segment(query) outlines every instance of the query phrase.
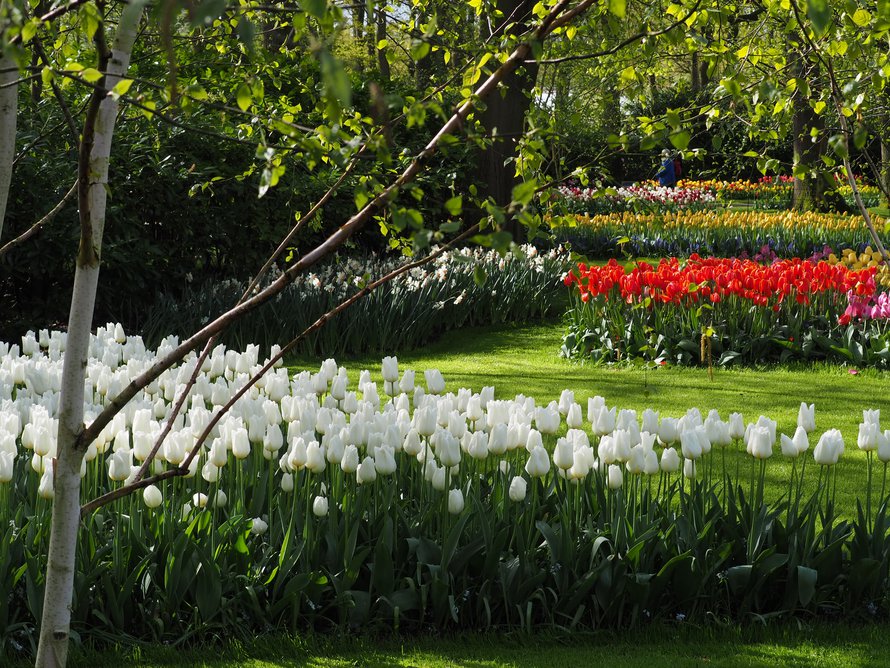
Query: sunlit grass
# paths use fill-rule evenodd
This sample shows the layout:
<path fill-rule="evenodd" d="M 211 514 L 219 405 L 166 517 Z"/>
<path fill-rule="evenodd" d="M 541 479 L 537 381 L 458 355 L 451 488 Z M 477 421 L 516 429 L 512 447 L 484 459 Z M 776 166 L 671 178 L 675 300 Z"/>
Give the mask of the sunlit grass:
<path fill-rule="evenodd" d="M 789 628 L 782 624 L 763 627 L 703 628 L 679 624 L 624 632 L 525 635 L 465 634 L 443 637 L 314 636 L 295 638 L 281 634 L 261 637 L 248 643 L 231 643 L 217 647 L 175 648 L 163 647 L 127 648 L 112 652 L 93 653 L 76 651 L 69 663 L 73 668 L 116 668 L 124 664 L 133 668 L 280 668 L 287 667 L 315 668 L 390 667 L 417 668 L 556 668 L 564 666 L 607 665 L 611 668 L 689 668 L 705 666 L 753 668 L 758 667 L 828 668 L 881 667 L 890 665 L 890 646 L 885 642 L 886 628 L 879 625 L 860 627 L 824 624 Z M 25 662 L 12 667 L 24 668 Z"/>

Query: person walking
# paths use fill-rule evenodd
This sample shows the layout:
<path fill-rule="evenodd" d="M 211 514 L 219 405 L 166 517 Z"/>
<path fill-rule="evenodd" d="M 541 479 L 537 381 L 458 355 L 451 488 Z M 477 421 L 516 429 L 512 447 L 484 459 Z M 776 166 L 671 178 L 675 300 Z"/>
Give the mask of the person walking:
<path fill-rule="evenodd" d="M 661 166 L 656 175 L 660 186 L 672 188 L 675 187 L 677 178 L 674 165 L 674 161 L 669 150 L 666 149 L 661 152 Z"/>

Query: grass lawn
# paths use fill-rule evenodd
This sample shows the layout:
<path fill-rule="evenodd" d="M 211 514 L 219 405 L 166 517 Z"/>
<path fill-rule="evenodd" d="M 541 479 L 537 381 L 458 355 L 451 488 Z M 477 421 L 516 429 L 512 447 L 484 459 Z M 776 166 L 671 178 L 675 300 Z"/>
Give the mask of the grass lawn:
<path fill-rule="evenodd" d="M 451 392 L 465 386 L 477 391 L 483 386 L 494 385 L 497 398 L 511 398 L 519 393 L 535 397 L 539 403 L 557 399 L 564 388 L 572 389 L 585 414 L 587 397 L 601 394 L 609 405 L 641 411 L 649 406 L 664 415 L 678 417 L 695 405 L 705 414 L 715 407 L 725 420 L 732 411 L 740 411 L 748 422 L 763 414 L 778 421 L 778 432 L 793 435 L 800 402 L 815 403 L 817 431 L 811 435 L 811 450 L 821 432 L 834 427 L 842 430 L 847 448 L 838 468 L 838 510 L 849 515 L 855 512 L 855 499 L 865 488 L 866 475 L 865 454 L 857 450 L 858 425 L 864 408 L 881 408 L 884 427 L 890 427 L 890 403 L 887 392 L 890 374 L 862 368 L 854 376 L 847 367 L 828 365 L 715 370 L 712 380 L 705 369 L 668 366 L 657 368 L 610 367 L 572 362 L 558 357 L 564 327 L 558 321 L 541 324 L 476 328 L 452 331 L 424 349 L 398 354 L 400 369 L 440 368 Z M 774 498 L 783 492 L 791 467 L 777 449 L 766 470 Z M 359 369 L 367 368 L 382 385 L 379 357 L 365 357 L 337 360 L 349 368 L 352 383 L 357 381 Z M 808 463 L 808 480 L 815 486 L 817 468 Z M 295 367 L 317 368 L 317 362 L 294 362 Z M 881 468 L 876 473 L 877 486 L 881 479 Z"/>
<path fill-rule="evenodd" d="M 887 667 L 890 663 L 890 646 L 886 642 L 887 626 L 856 627 L 820 624 L 813 627 L 700 628 L 680 624 L 619 633 L 522 635 L 468 634 L 445 637 L 395 638 L 388 636 L 378 639 L 365 636 L 292 638 L 285 635 L 261 636 L 248 643 L 233 643 L 219 647 L 198 647 L 185 650 L 167 647 L 126 648 L 118 651 L 75 653 L 68 664 L 74 668 L 117 668 L 124 665 L 134 668 L 269 668 L 302 667 L 322 668 L 373 667 L 436 668 L 458 667 L 475 668 L 515 667 L 520 668 L 604 665 L 613 668 L 677 668 L 705 666 L 750 668 L 763 666 L 821 668 Z M 19 663 L 10 668 L 25 668 L 27 663 Z"/>

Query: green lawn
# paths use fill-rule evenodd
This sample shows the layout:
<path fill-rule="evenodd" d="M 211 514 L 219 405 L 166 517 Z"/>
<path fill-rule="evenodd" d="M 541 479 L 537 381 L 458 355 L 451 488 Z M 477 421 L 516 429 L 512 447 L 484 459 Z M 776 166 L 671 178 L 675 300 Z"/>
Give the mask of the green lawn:
<path fill-rule="evenodd" d="M 715 370 L 712 380 L 705 369 L 677 367 L 648 368 L 610 367 L 572 362 L 558 356 L 564 327 L 557 321 L 542 324 L 488 327 L 453 331 L 424 349 L 399 354 L 400 369 L 440 368 L 450 391 L 465 386 L 477 391 L 485 385 L 494 385 L 497 398 L 511 398 L 520 392 L 534 397 L 539 403 L 557 399 L 564 388 L 572 389 L 585 414 L 587 397 L 601 394 L 609 405 L 641 411 L 649 406 L 665 416 L 681 416 L 687 408 L 697 406 L 703 414 L 715 407 L 725 420 L 732 411 L 740 411 L 748 422 L 763 414 L 778 421 L 778 431 L 793 435 L 800 402 L 815 403 L 817 432 L 811 435 L 811 450 L 823 430 L 839 427 L 844 435 L 847 450 L 839 465 L 838 503 L 840 511 L 851 515 L 855 510 L 855 497 L 865 488 L 865 454 L 857 450 L 856 441 L 863 408 L 881 408 L 884 428 L 890 427 L 890 404 L 887 393 L 890 373 L 864 369 L 853 375 L 847 367 L 825 365 Z M 791 467 L 777 449 L 766 470 L 775 497 L 783 491 Z M 337 360 L 349 368 L 353 382 L 362 368 L 370 369 L 374 378 L 381 381 L 379 357 Z M 815 484 L 815 466 L 810 481 Z M 880 470 L 875 477 L 880 484 Z"/>
<path fill-rule="evenodd" d="M 100 653 L 75 653 L 69 663 L 72 668 L 117 668 L 125 664 L 131 668 L 277 668 L 290 667 L 335 668 L 360 667 L 448 668 L 453 667 L 480 668 L 511 667 L 522 668 L 602 665 L 611 668 L 678 668 L 708 666 L 732 668 L 772 667 L 827 668 L 885 667 L 890 665 L 890 644 L 886 643 L 887 627 L 878 625 L 857 628 L 822 624 L 800 628 L 700 628 L 680 624 L 627 632 L 561 635 L 523 635 L 467 634 L 450 637 L 395 638 L 388 636 L 378 639 L 365 636 L 292 638 L 284 635 L 261 636 L 249 643 L 234 643 L 220 647 L 198 647 L 184 650 L 166 647 L 131 648 Z M 25 668 L 23 662 L 12 668 Z"/>

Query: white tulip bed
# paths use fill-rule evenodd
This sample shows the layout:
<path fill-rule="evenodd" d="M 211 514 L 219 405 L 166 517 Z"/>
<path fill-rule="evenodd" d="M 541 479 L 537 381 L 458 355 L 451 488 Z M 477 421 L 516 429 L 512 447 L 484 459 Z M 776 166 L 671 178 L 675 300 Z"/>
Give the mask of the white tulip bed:
<path fill-rule="evenodd" d="M 557 625 L 561 627 L 624 626 L 657 617 L 882 610 L 887 592 L 886 462 L 890 459 L 890 431 L 880 431 L 878 411 L 865 410 L 857 447 L 867 451 L 867 505 L 853 521 L 837 517 L 833 506 L 834 466 L 845 449 L 841 433 L 831 428 L 817 436 L 813 406 L 801 405 L 796 433 L 778 435 L 774 421 L 690 410 L 677 418 L 618 409 L 596 396 L 582 409 L 570 389 L 546 405 L 523 395 L 499 398 L 493 387 L 450 391 L 438 370 L 401 370 L 394 356 L 383 359 L 380 385 L 364 370 L 353 387 L 346 369 L 329 359 L 314 373 L 277 366 L 242 396 L 188 459 L 212 417 L 263 365 L 257 346 L 240 352 L 219 346 L 209 355 L 147 474 L 183 471 L 83 516 L 72 620 L 80 635 L 180 638 L 222 629 L 235 633 L 282 627 L 326 628 L 372 624 L 404 628 Z M 25 335 L 20 345 L 0 344 L 0 635 L 6 648 L 27 649 L 35 640 L 53 492 L 63 332 Z M 111 421 L 87 450 L 81 471 L 84 502 L 132 482 L 162 430 L 198 359 L 193 355 L 152 382 Z M 124 386 L 177 344 L 171 336 L 155 352 L 115 324 L 99 328 L 91 344 L 85 389 L 87 424 Z M 764 502 L 764 470 L 773 452 L 796 459 L 786 492 L 778 502 Z M 808 459 L 817 491 L 803 494 Z M 871 470 L 885 463 L 879 494 Z M 746 449 L 751 464 L 738 466 Z"/>

